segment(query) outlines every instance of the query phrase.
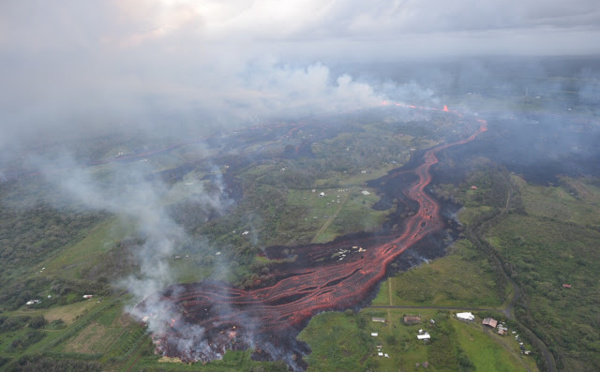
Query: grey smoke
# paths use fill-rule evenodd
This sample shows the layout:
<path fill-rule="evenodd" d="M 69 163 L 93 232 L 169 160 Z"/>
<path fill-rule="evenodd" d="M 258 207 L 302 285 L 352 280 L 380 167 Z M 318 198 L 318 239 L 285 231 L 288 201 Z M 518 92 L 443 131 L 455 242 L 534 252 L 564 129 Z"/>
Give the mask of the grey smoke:
<path fill-rule="evenodd" d="M 175 223 L 170 216 L 165 200 L 174 188 L 154 179 L 150 181 L 148 177 L 152 169 L 144 162 L 105 165 L 101 167 L 81 167 L 68 154 L 56 159 L 42 159 L 38 158 L 33 160 L 41 169 L 47 169 L 51 165 L 60 164 L 66 171 L 50 172 L 45 174 L 51 183 L 59 186 L 66 198 L 87 208 L 107 211 L 117 216 L 121 216 L 133 221 L 137 229 L 134 233 L 143 238 L 143 244 L 139 246 L 135 254 L 139 267 L 139 272 L 125 278 L 114 278 L 114 285 L 128 290 L 133 296 L 133 302 L 126 309 L 139 319 L 147 315 L 153 314 L 148 323 L 151 332 L 161 334 L 170 320 L 177 315 L 177 311 L 170 302 L 161 300 L 159 293 L 168 286 L 176 283 L 177 277 L 170 264 L 175 254 L 179 252 L 182 246 L 191 240 L 182 227 Z M 187 185 L 189 197 L 207 208 L 223 213 L 233 202 L 224 195 L 224 187 L 216 177 L 212 182 L 218 184 L 219 194 L 208 194 L 200 183 Z M 146 301 L 147 313 L 141 314 L 134 306 L 142 300 Z M 209 243 L 204 239 L 196 239 L 196 243 L 203 245 L 206 250 Z"/>

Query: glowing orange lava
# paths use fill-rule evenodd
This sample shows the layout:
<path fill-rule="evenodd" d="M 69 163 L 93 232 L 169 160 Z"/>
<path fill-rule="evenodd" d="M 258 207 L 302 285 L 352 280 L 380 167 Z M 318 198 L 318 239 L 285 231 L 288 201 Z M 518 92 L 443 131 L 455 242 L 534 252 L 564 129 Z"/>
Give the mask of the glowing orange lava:
<path fill-rule="evenodd" d="M 164 355 L 177 357 L 189 361 L 200 360 L 207 361 L 219 356 L 227 349 L 248 347 L 253 344 L 255 349 L 265 352 L 271 344 L 283 348 L 295 345 L 295 338 L 311 317 L 323 311 L 340 310 L 361 306 L 369 297 L 373 290 L 385 277 L 388 266 L 403 252 L 426 236 L 443 228 L 439 203 L 424 190 L 431 181 L 431 167 L 438 162 L 437 153 L 450 147 L 470 142 L 487 129 L 485 120 L 476 119 L 480 126 L 475 132 L 459 141 L 440 145 L 424 152 L 421 165 L 407 171 L 416 175 L 416 181 L 404 190 L 405 195 L 418 204 L 418 211 L 404 221 L 404 230 L 396 235 L 361 237 L 360 246 L 341 240 L 326 244 L 318 244 L 294 247 L 296 259 L 293 263 L 282 263 L 273 266 L 272 274 L 276 282 L 268 287 L 243 289 L 219 282 L 209 282 L 181 285 L 179 290 L 167 289 L 162 295 L 164 300 L 176 305 L 182 315 L 175 323 L 175 318 L 165 334 L 157 336 L 166 342 L 159 343 L 155 341 L 157 351 Z M 179 323 L 181 319 L 187 324 L 199 325 L 205 330 L 201 338 L 209 342 L 207 349 L 196 350 L 188 355 L 178 347 L 177 339 L 186 331 Z M 439 110 L 395 103 L 399 106 L 429 110 Z M 226 330 L 228 337 L 220 337 Z M 444 106 L 443 111 L 448 112 L 448 107 Z"/>

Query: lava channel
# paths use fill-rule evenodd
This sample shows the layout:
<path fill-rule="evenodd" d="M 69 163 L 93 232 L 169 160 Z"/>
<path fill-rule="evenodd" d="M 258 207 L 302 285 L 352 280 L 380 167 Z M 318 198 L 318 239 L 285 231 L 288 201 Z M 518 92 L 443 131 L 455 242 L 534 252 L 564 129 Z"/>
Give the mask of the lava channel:
<path fill-rule="evenodd" d="M 404 228 L 399 235 L 380 237 L 366 237 L 358 244 L 350 245 L 347 241 L 294 247 L 294 254 L 299 256 L 294 263 L 274 265 L 275 284 L 265 287 L 246 289 L 236 288 L 226 283 L 210 281 L 172 286 L 153 299 L 148 299 L 137 305 L 138 313 L 156 317 L 156 303 L 160 304 L 162 311 L 169 315 L 169 319 L 161 320 L 163 326 L 151 328 L 157 353 L 189 362 L 208 361 L 221 358 L 226 350 L 253 349 L 253 358 L 269 360 L 284 360 L 293 370 L 303 370 L 307 367 L 301 357 L 310 351 L 307 345 L 296 340 L 297 335 L 313 316 L 321 312 L 359 307 L 365 304 L 372 292 L 385 277 L 389 264 L 407 249 L 426 236 L 442 229 L 443 225 L 440 216 L 440 204 L 423 190 L 431 181 L 430 168 L 438 162 L 437 153 L 452 146 L 460 145 L 474 140 L 476 136 L 486 130 L 486 121 L 478 119 L 479 128 L 467 138 L 430 149 L 424 153 L 422 163 L 412 170 L 417 179 L 404 192 L 408 198 L 419 204 L 417 212 L 405 220 Z M 339 257 L 331 258 L 332 251 L 342 252 Z"/>

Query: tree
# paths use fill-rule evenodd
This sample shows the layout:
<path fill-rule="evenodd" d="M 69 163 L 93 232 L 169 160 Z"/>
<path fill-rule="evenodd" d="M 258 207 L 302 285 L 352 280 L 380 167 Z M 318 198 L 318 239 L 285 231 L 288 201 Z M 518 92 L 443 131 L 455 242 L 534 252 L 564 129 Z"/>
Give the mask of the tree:
<path fill-rule="evenodd" d="M 36 316 L 32 318 L 29 324 L 29 327 L 36 329 L 38 329 L 42 327 L 47 324 L 47 320 L 41 315 L 40 316 Z"/>

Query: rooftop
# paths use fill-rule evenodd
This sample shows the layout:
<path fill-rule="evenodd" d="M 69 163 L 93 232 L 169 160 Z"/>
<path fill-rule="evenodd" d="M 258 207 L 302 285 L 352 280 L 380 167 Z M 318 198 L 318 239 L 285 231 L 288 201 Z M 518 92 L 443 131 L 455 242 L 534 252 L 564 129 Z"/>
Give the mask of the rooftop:
<path fill-rule="evenodd" d="M 492 318 L 485 318 L 482 323 L 483 325 L 488 326 L 492 328 L 496 328 L 498 321 Z"/>

